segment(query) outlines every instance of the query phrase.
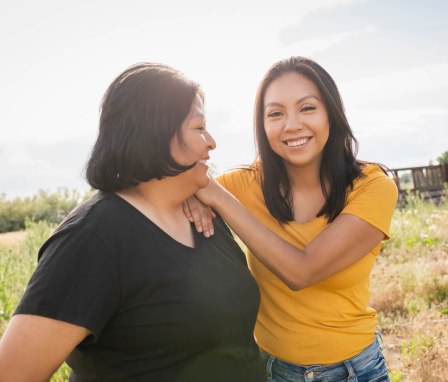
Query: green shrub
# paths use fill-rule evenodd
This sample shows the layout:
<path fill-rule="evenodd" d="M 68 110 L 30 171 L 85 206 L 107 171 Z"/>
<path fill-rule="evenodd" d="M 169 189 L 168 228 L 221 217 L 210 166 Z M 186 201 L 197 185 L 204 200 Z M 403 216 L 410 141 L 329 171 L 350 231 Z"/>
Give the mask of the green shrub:
<path fill-rule="evenodd" d="M 409 340 L 401 342 L 401 347 L 403 359 L 409 364 L 415 363 L 416 360 L 419 359 L 422 353 L 431 349 L 435 344 L 435 340 L 433 337 L 419 333 L 413 335 Z"/>
<path fill-rule="evenodd" d="M 45 221 L 54 224 L 58 223 L 72 210 L 82 201 L 86 199 L 89 193 L 83 195 L 78 191 L 65 189 L 61 188 L 56 192 L 51 193 L 41 190 L 34 196 L 21 198 L 7 199 L 5 195 L 0 195 L 0 233 L 21 230 L 25 228 L 27 219 L 34 221 Z"/>
<path fill-rule="evenodd" d="M 391 370 L 389 374 L 391 382 L 402 382 L 404 377 L 402 372 L 398 370 Z"/>
<path fill-rule="evenodd" d="M 50 380 L 50 382 L 68 382 L 71 371 L 70 367 L 65 363 L 64 362 L 61 366 L 52 377 Z"/>
<path fill-rule="evenodd" d="M 407 200 L 407 204 L 402 208 L 396 208 L 394 212 L 390 232 L 391 239 L 383 243 L 383 252 L 387 255 L 392 249 L 408 249 L 417 250 L 434 248 L 442 244 L 446 238 L 446 230 L 443 229 L 443 219 L 440 215 L 440 210 L 446 206 L 446 201 L 438 205 L 425 201 L 420 197 L 416 195 L 410 195 Z"/>

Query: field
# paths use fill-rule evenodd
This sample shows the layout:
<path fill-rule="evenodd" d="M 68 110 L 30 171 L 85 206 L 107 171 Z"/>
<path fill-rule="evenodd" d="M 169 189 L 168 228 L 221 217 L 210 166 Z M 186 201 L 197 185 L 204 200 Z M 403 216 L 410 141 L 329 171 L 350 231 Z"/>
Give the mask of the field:
<path fill-rule="evenodd" d="M 377 261 L 371 280 L 372 292 L 372 304 L 378 311 L 379 327 L 383 334 L 385 345 L 385 353 L 392 382 L 411 381 L 433 382 L 448 381 L 448 206 L 446 202 L 437 206 L 426 204 L 416 198 L 411 200 L 406 208 L 395 210 L 391 231 L 392 239 L 383 246 L 383 250 Z"/>
<path fill-rule="evenodd" d="M 378 311 L 379 327 L 383 334 L 385 345 L 385 353 L 392 382 L 425 382 L 448 381 L 448 219 L 448 203 L 443 203 L 438 206 L 424 203 L 417 198 L 411 198 L 405 209 L 395 209 L 391 232 L 392 239 L 386 242 L 378 259 L 371 279 L 372 291 L 372 304 Z M 36 263 L 36 254 L 40 245 L 55 227 L 45 222 L 34 223 L 28 222 L 25 230 L 0 235 L 0 337 L 17 304 Z M 51 382 L 68 382 L 69 367 L 64 366 L 52 377 Z"/>

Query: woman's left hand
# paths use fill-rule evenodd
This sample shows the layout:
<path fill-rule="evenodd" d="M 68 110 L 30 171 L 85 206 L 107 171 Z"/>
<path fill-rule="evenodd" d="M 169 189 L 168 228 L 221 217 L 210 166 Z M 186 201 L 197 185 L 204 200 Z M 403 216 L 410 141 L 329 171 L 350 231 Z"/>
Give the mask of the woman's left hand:
<path fill-rule="evenodd" d="M 185 215 L 190 222 L 194 223 L 195 227 L 198 232 L 203 232 L 204 236 L 208 238 L 214 234 L 213 220 L 216 216 L 212 209 L 203 203 L 194 196 L 192 196 L 183 202 L 183 210 Z"/>

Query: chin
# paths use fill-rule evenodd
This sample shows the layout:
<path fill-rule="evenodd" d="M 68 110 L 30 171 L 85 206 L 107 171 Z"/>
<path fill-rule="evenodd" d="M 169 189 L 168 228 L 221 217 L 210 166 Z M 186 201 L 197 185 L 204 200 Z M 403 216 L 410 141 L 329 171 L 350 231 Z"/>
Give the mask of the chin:
<path fill-rule="evenodd" d="M 210 180 L 207 175 L 205 178 L 200 180 L 197 184 L 199 189 L 204 188 L 208 186 L 210 182 Z"/>

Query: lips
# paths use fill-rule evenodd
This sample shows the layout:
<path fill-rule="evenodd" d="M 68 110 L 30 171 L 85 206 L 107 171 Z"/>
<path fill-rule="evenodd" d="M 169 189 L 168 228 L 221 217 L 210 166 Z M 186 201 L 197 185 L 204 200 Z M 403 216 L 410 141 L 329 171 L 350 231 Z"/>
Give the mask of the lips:
<path fill-rule="evenodd" d="M 303 138 L 291 139 L 284 141 L 285 144 L 289 147 L 299 147 L 304 145 L 313 137 L 301 137 Z"/>

